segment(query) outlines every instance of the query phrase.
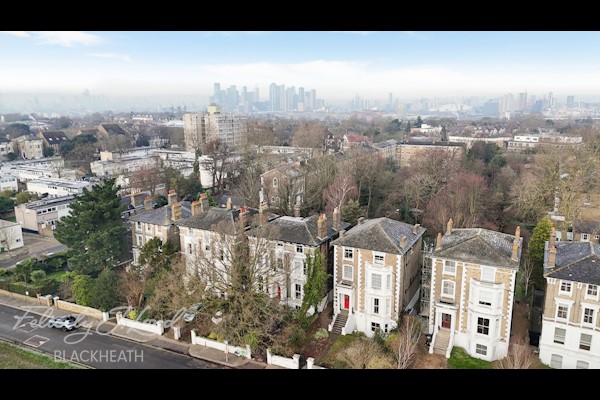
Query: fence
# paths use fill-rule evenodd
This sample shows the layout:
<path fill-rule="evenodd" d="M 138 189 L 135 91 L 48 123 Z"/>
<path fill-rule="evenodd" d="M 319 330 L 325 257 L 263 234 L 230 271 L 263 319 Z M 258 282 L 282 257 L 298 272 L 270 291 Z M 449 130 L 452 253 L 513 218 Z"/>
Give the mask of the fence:
<path fill-rule="evenodd" d="M 251 349 L 249 345 L 244 348 L 223 343 L 206 338 L 205 337 L 197 336 L 193 329 L 191 332 L 191 343 L 195 345 L 199 345 L 207 347 L 212 348 L 232 354 L 249 359 L 251 359 Z"/>
<path fill-rule="evenodd" d="M 142 322 L 134 320 L 129 319 L 122 316 L 122 312 L 117 312 L 116 315 L 117 325 L 120 325 L 160 335 L 164 334 L 164 321 L 160 320 L 154 323 Z"/>

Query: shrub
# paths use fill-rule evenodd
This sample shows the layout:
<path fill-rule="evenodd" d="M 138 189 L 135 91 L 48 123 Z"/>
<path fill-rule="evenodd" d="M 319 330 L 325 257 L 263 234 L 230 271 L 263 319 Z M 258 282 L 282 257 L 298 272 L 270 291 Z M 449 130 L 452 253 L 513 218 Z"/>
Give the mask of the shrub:
<path fill-rule="evenodd" d="M 320 328 L 315 332 L 314 337 L 317 340 L 325 339 L 329 337 L 329 334 L 326 328 Z"/>
<path fill-rule="evenodd" d="M 128 313 L 127 318 L 128 318 L 132 320 L 137 320 L 139 313 L 137 309 L 133 309 Z"/>
<path fill-rule="evenodd" d="M 46 272 L 45 272 L 42 270 L 34 270 L 33 272 L 32 270 L 30 277 L 33 284 L 37 285 L 41 283 L 46 277 Z"/>

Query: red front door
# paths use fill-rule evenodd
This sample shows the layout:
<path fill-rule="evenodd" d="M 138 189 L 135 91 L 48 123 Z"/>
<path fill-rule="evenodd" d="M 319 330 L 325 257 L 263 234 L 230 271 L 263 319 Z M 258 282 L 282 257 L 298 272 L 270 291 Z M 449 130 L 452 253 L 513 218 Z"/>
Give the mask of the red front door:
<path fill-rule="evenodd" d="M 451 327 L 451 316 L 452 315 L 443 313 L 442 316 L 442 322 L 441 324 L 442 328 L 450 329 Z"/>
<path fill-rule="evenodd" d="M 344 295 L 344 309 L 349 309 L 349 295 Z"/>

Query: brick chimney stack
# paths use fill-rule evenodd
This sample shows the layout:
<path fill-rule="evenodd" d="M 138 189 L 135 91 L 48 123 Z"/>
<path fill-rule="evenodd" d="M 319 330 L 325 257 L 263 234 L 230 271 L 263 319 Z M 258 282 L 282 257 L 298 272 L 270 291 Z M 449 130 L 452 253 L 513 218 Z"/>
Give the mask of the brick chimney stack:
<path fill-rule="evenodd" d="M 332 220 L 334 230 L 339 231 L 341 226 L 341 214 L 338 207 L 335 207 L 333 211 L 332 217 L 333 221 Z"/>
<path fill-rule="evenodd" d="M 556 232 L 556 228 L 554 227 L 552 227 L 551 236 L 550 234 L 549 242 L 549 246 L 552 247 L 555 245 Z"/>
<path fill-rule="evenodd" d="M 226 209 L 228 210 L 232 209 L 232 200 L 231 196 L 228 196 L 226 205 Z"/>
<path fill-rule="evenodd" d="M 268 223 L 268 208 L 267 203 L 263 202 L 259 205 L 259 218 L 260 224 L 264 224 Z"/>
<path fill-rule="evenodd" d="M 171 218 L 172 220 L 176 220 L 181 219 L 182 215 L 182 211 L 181 204 L 182 203 L 176 202 L 171 205 L 172 211 Z"/>
<path fill-rule="evenodd" d="M 440 232 L 439 231 L 437 237 L 436 241 L 436 245 L 435 250 L 441 250 L 442 248 L 442 233 Z"/>
<path fill-rule="evenodd" d="M 240 222 L 243 228 L 245 228 L 249 226 L 249 211 L 247 207 L 240 207 L 239 212 L 240 210 L 239 216 Z"/>
<path fill-rule="evenodd" d="M 300 206 L 297 202 L 293 207 L 293 211 L 294 217 L 300 217 L 301 215 L 301 211 Z"/>
<path fill-rule="evenodd" d="M 201 211 L 203 212 L 208 210 L 209 209 L 209 205 L 208 198 L 206 194 L 207 193 L 201 193 L 199 197 L 199 201 L 201 202 Z"/>
<path fill-rule="evenodd" d="M 448 221 L 447 226 L 446 233 L 444 234 L 448 235 L 451 234 L 453 227 L 453 221 L 451 217 Z"/>
<path fill-rule="evenodd" d="M 323 239 L 328 236 L 327 235 L 327 219 L 325 214 L 320 214 L 318 219 L 317 222 L 317 234 L 318 238 Z"/>
<path fill-rule="evenodd" d="M 357 225 L 361 225 L 363 223 L 365 218 L 363 217 L 359 217 L 357 220 Z"/>
<path fill-rule="evenodd" d="M 400 247 L 402 248 L 406 246 L 407 244 L 407 236 L 402 236 L 400 240 Z"/>
<path fill-rule="evenodd" d="M 168 193 L 167 199 L 168 201 L 168 205 L 171 205 L 177 202 L 177 194 L 175 189 L 170 189 Z"/>
<path fill-rule="evenodd" d="M 152 197 L 148 196 L 147 195 L 144 199 L 144 208 L 145 210 L 149 210 L 153 209 L 153 201 Z"/>
<path fill-rule="evenodd" d="M 556 255 L 556 248 L 554 245 L 550 247 L 549 252 L 548 260 L 547 265 L 548 268 L 553 268 L 555 267 Z"/>
<path fill-rule="evenodd" d="M 518 260 L 518 252 L 520 244 L 520 226 L 517 226 L 515 234 L 515 238 L 513 244 L 513 248 L 511 258 L 511 260 L 517 262 Z"/>
<path fill-rule="evenodd" d="M 202 211 L 201 201 L 197 200 L 199 201 L 193 201 L 191 204 L 191 212 L 192 216 L 194 216 L 199 215 Z"/>

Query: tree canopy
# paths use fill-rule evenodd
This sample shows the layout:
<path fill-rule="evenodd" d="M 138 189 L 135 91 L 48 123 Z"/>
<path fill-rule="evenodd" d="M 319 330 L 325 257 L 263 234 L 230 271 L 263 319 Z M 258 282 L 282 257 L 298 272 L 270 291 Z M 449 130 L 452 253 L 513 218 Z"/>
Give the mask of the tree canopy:
<path fill-rule="evenodd" d="M 115 178 L 105 180 L 102 184 L 93 185 L 92 190 L 84 189 L 83 194 L 79 195 L 70 206 L 71 214 L 58 221 L 55 233 L 55 237 L 59 242 L 68 246 L 73 252 L 68 262 L 69 266 L 78 273 L 95 275 L 107 267 L 113 267 L 117 265 L 120 257 L 125 248 L 124 237 L 126 229 L 121 220 L 121 213 L 124 209 L 117 194 L 120 187 L 115 185 Z"/>

